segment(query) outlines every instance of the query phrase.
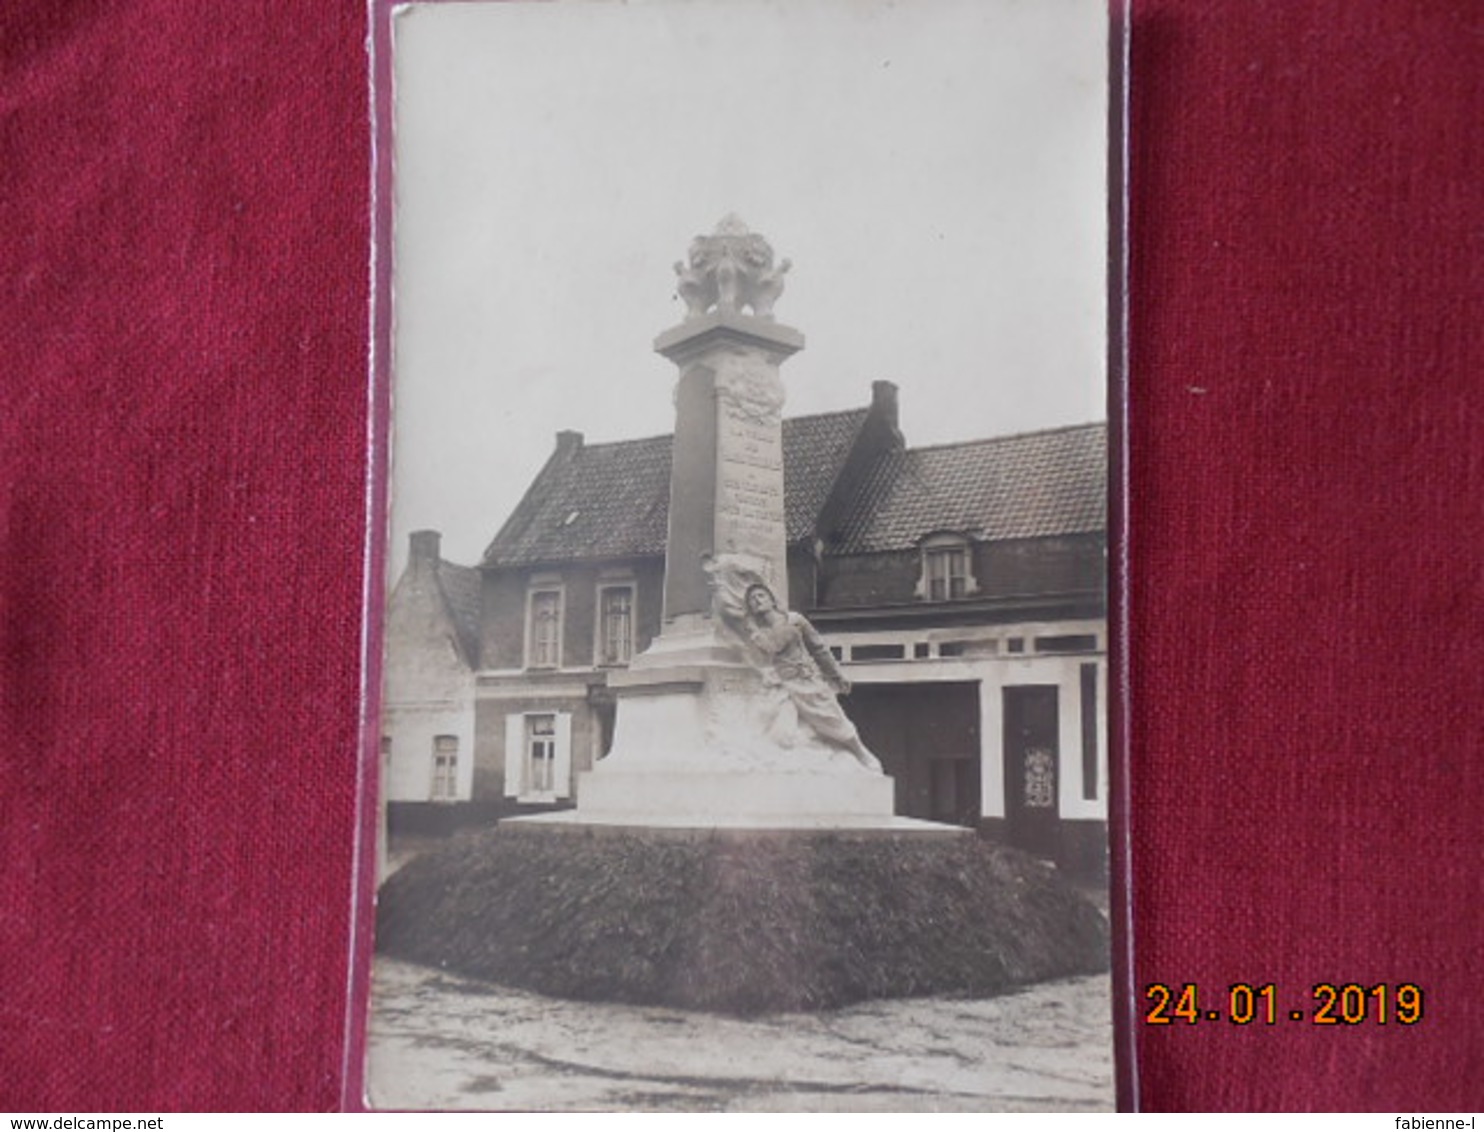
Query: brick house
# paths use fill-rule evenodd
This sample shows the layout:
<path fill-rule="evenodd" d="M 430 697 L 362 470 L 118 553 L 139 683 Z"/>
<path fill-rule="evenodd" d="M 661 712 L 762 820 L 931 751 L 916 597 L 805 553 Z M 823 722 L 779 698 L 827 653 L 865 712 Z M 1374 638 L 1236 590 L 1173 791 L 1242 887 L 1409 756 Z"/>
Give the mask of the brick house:
<path fill-rule="evenodd" d="M 1094 424 L 919 449 L 906 448 L 898 426 L 896 386 L 878 381 L 866 408 L 785 419 L 783 444 L 790 603 L 818 626 L 855 686 L 842 703 L 894 779 L 898 814 L 967 825 L 1085 872 L 1102 868 L 1107 817 L 1106 427 Z M 672 436 L 590 445 L 578 433 L 562 432 L 549 459 L 489 546 L 481 563 L 477 640 L 468 640 L 466 574 L 447 612 L 471 669 L 458 686 L 472 691 L 472 764 L 462 758 L 469 732 L 448 726 L 460 741 L 454 805 L 469 819 L 572 805 L 576 776 L 604 754 L 612 738 L 615 709 L 608 677 L 660 633 Z M 398 763 L 390 792 L 395 827 L 399 808 L 417 775 Z M 426 758 L 436 759 L 436 735 L 418 735 Z"/>
<path fill-rule="evenodd" d="M 410 537 L 408 563 L 389 596 L 387 609 L 381 747 L 383 794 L 395 829 L 445 831 L 455 823 L 474 796 L 475 705 L 476 673 L 480 664 L 480 572 L 476 569 L 447 562 L 440 555 L 441 539 L 437 531 L 415 531 Z"/>

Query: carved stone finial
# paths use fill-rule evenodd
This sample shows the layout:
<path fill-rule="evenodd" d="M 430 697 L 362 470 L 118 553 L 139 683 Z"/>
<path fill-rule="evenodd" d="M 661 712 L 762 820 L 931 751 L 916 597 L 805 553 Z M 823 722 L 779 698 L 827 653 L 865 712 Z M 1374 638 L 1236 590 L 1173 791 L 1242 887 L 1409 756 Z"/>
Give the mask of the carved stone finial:
<path fill-rule="evenodd" d="M 737 213 L 733 212 L 723 217 L 717 224 L 714 235 L 721 236 L 746 236 L 751 234 L 750 229 Z"/>
<path fill-rule="evenodd" d="M 699 318 L 714 308 L 723 313 L 741 313 L 744 307 L 750 308 L 755 317 L 772 321 L 774 305 L 784 289 L 784 277 L 792 265 L 786 258 L 775 267 L 773 249 L 764 237 L 751 231 L 735 213 L 730 213 L 719 222 L 713 234 L 696 236 L 689 247 L 687 263 L 678 262 L 673 266 L 677 276 L 677 292 L 687 305 L 687 320 Z"/>

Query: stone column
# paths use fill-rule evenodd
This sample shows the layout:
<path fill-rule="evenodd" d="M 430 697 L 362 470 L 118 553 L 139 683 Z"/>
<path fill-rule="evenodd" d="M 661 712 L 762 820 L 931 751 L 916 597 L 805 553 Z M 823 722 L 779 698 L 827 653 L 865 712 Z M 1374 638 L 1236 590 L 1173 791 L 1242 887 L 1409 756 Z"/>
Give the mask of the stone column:
<path fill-rule="evenodd" d="M 674 328 L 657 338 L 654 348 L 679 367 L 663 613 L 667 625 L 677 619 L 709 613 L 710 597 L 702 556 L 727 553 L 746 557 L 773 589 L 781 607 L 788 605 L 781 418 L 784 394 L 779 372 L 780 363 L 803 347 L 803 335 L 791 328 L 748 315 L 717 310 Z"/>

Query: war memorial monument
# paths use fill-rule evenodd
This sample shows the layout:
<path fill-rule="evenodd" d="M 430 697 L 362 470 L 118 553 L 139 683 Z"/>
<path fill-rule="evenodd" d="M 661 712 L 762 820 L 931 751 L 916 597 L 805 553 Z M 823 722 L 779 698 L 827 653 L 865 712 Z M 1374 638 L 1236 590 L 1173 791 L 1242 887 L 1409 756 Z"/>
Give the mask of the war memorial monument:
<path fill-rule="evenodd" d="M 660 335 L 654 348 L 679 368 L 661 635 L 610 683 L 619 698 L 613 750 L 580 780 L 576 811 L 518 820 L 575 824 L 601 823 L 654 827 L 812 829 L 841 828 L 911 829 L 955 835 L 961 829 L 893 817 L 893 787 L 835 699 L 848 685 L 812 625 L 787 607 L 781 364 L 805 345 L 802 333 L 776 321 L 772 309 L 782 292 L 789 261 L 775 262 L 771 245 L 733 214 L 691 244 L 687 262 L 676 264 L 678 291 L 688 307 L 684 322 Z"/>

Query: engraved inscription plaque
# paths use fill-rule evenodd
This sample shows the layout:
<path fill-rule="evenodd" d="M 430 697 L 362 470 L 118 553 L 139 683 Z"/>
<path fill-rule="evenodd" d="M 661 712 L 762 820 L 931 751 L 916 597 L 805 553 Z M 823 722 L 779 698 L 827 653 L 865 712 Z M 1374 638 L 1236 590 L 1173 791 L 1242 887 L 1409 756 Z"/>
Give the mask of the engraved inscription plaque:
<path fill-rule="evenodd" d="M 744 553 L 758 560 L 759 568 L 772 584 L 786 579 L 786 536 L 783 501 L 783 464 L 781 430 L 782 384 L 776 372 L 760 359 L 733 357 L 718 375 L 717 492 L 714 547 L 718 553 Z"/>

